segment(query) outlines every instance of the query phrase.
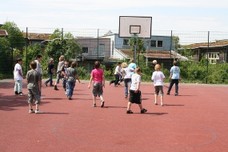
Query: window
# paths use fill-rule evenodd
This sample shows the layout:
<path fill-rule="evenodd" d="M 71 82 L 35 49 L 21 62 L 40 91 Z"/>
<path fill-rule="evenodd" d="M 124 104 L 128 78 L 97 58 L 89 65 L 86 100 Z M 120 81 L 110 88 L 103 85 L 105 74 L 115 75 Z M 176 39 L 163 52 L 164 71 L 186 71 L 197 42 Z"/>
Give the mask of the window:
<path fill-rule="evenodd" d="M 129 40 L 127 39 L 123 39 L 123 45 L 129 45 Z"/>
<path fill-rule="evenodd" d="M 209 63 L 212 64 L 216 64 L 217 62 L 218 59 L 219 61 L 219 52 L 211 52 L 206 54 L 206 59 L 208 56 Z"/>
<path fill-rule="evenodd" d="M 82 53 L 88 53 L 88 47 L 82 47 Z"/>
<path fill-rule="evenodd" d="M 156 47 L 156 41 L 155 40 L 151 40 L 151 47 Z"/>
<path fill-rule="evenodd" d="M 157 41 L 157 47 L 163 47 L 163 41 Z"/>

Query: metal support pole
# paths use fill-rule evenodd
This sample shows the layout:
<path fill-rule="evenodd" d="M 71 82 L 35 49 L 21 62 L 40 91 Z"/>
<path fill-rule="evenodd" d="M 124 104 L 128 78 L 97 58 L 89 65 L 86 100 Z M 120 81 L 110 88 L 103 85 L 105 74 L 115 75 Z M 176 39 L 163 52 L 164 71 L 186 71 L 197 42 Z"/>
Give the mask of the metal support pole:
<path fill-rule="evenodd" d="M 99 53 L 99 29 L 97 29 L 97 59 L 98 61 Z"/>
<path fill-rule="evenodd" d="M 26 27 L 26 36 L 25 49 L 25 56 L 26 54 L 25 59 L 26 60 L 25 63 L 26 63 L 25 67 L 25 71 L 29 70 L 28 69 L 27 53 L 28 41 L 28 27 Z"/>
<path fill-rule="evenodd" d="M 208 55 L 209 51 L 209 47 L 210 35 L 210 31 L 208 31 L 208 38 L 207 51 L 206 56 L 207 54 L 207 60 L 206 65 L 207 63 L 206 67 L 207 65 L 207 72 L 206 81 L 206 85 L 208 82 L 208 75 L 209 69 L 208 71 L 209 61 L 209 53 Z"/>
<path fill-rule="evenodd" d="M 134 63 L 136 63 L 136 58 L 137 54 L 136 56 L 137 43 L 137 34 L 134 34 Z"/>

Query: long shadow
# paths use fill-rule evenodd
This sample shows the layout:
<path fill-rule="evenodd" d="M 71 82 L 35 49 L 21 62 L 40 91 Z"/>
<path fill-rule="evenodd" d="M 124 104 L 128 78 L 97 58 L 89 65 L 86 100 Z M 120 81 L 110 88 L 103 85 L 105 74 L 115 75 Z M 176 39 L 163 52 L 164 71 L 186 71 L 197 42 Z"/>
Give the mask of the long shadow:
<path fill-rule="evenodd" d="M 60 112 L 43 112 L 39 113 L 39 115 L 42 114 L 63 114 L 68 115 L 70 113 Z"/>
<path fill-rule="evenodd" d="M 18 107 L 26 107 L 28 106 L 27 99 L 27 95 L 20 96 L 18 95 L 19 96 L 13 95 L 9 95 L 7 96 L 1 96 L 0 101 L 0 110 L 8 111 L 17 110 Z M 46 104 L 50 102 L 48 102 L 41 102 L 41 104 Z"/>
<path fill-rule="evenodd" d="M 11 88 L 13 89 L 14 85 L 13 79 L 12 82 L 0 82 L 0 88 L 8 89 Z M 23 86 L 23 88 L 24 88 L 24 87 Z"/>
<path fill-rule="evenodd" d="M 16 110 L 18 106 L 19 107 L 23 107 L 28 106 L 27 100 L 27 96 L 19 96 L 12 95 L 8 96 L 1 96 L 0 103 L 0 110 L 10 111 L 12 110 Z"/>
<path fill-rule="evenodd" d="M 164 104 L 164 106 L 184 106 L 184 104 Z"/>
<path fill-rule="evenodd" d="M 197 96 L 195 95 L 186 95 L 180 94 L 182 95 L 177 95 L 180 96 Z"/>
<path fill-rule="evenodd" d="M 142 98 L 142 100 L 149 100 L 149 98 Z"/>
<path fill-rule="evenodd" d="M 154 95 L 154 93 L 152 92 L 148 93 L 142 93 L 142 95 Z"/>
<path fill-rule="evenodd" d="M 104 106 L 104 108 L 122 108 L 126 109 L 128 107 L 120 106 Z"/>
<path fill-rule="evenodd" d="M 139 113 L 132 113 L 135 114 L 148 115 L 164 115 L 169 113 L 161 112 L 147 112 L 143 114 Z"/>
<path fill-rule="evenodd" d="M 84 100 L 82 101 L 93 100 L 90 98 L 91 99 L 83 98 L 78 98 L 73 96 L 72 99 L 73 100 Z"/>
<path fill-rule="evenodd" d="M 43 99 L 48 100 L 63 100 L 68 98 L 64 97 L 66 98 L 53 98 L 47 97 L 43 97 Z"/>

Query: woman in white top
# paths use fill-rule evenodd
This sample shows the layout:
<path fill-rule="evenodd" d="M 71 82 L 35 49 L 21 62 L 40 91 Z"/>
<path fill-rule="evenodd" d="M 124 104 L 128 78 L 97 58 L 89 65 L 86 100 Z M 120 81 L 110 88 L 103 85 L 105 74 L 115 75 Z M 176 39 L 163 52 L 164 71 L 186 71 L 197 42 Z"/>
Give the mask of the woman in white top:
<path fill-rule="evenodd" d="M 158 64 L 155 65 L 155 70 L 152 75 L 151 79 L 154 83 L 155 92 L 154 95 L 154 104 L 157 105 L 157 97 L 159 94 L 160 91 L 160 100 L 161 106 L 165 105 L 163 103 L 163 94 L 164 96 L 163 87 L 163 82 L 165 77 L 162 71 L 159 70 L 161 70 L 161 66 Z"/>

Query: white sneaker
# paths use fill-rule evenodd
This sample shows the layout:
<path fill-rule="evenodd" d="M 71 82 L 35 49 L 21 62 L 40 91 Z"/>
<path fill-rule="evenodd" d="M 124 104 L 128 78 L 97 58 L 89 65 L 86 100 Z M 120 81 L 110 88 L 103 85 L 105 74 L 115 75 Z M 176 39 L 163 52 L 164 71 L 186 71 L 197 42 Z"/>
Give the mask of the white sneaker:
<path fill-rule="evenodd" d="M 35 113 L 36 112 L 32 109 L 29 110 L 30 115 L 31 113 Z"/>
<path fill-rule="evenodd" d="M 35 114 L 38 114 L 43 113 L 41 111 L 37 110 L 35 110 Z"/>

